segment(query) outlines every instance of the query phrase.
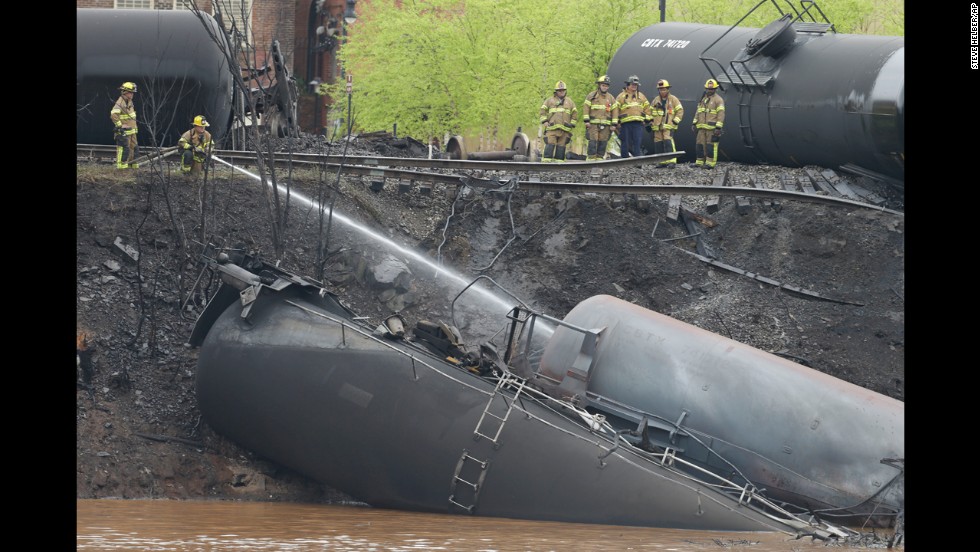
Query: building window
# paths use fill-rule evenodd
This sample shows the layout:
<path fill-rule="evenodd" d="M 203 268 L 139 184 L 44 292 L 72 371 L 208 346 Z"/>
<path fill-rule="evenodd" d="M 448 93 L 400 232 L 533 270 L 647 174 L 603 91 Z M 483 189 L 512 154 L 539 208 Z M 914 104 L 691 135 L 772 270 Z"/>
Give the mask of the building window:
<path fill-rule="evenodd" d="M 252 21 L 252 14 L 253 0 L 212 0 L 212 13 L 216 13 L 220 11 L 225 28 L 230 34 L 234 40 L 241 40 L 251 45 L 253 36 Z"/>
<path fill-rule="evenodd" d="M 171 10 L 183 10 L 192 9 L 192 0 L 115 0 L 115 8 L 120 9 L 148 9 Z"/>
<path fill-rule="evenodd" d="M 253 0 L 217 0 L 211 3 L 214 4 L 213 12 L 220 8 L 226 20 L 226 26 L 228 19 L 233 19 L 239 27 L 247 26 L 251 26 Z M 243 20 L 248 25 L 241 25 Z"/>

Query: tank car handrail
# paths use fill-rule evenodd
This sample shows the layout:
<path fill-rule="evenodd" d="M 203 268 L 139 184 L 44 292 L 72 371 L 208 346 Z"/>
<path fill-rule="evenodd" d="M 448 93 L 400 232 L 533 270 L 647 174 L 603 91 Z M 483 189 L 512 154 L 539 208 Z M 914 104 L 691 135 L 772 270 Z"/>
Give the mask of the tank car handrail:
<path fill-rule="evenodd" d="M 654 414 L 645 411 L 591 391 L 586 391 L 586 398 L 594 406 L 604 403 L 611 405 L 626 411 L 630 411 L 639 417 L 658 421 L 673 428 L 674 432 L 689 438 L 703 447 L 711 456 L 715 457 L 731 469 L 733 474 L 737 474 L 744 482 L 751 483 L 750 479 L 743 474 L 735 465 L 707 444 L 706 441 L 722 440 L 717 437 L 703 432 L 683 427 L 679 422 Z M 763 461 L 783 467 L 772 459 L 759 455 Z M 690 464 L 686 460 L 683 464 Z M 704 469 L 698 467 L 699 471 Z"/>
<path fill-rule="evenodd" d="M 762 84 L 757 81 L 752 70 L 750 70 L 745 62 L 755 57 L 755 54 L 744 60 L 733 60 L 728 63 L 732 69 L 733 74 L 737 77 L 743 86 L 747 86 L 738 70 L 735 66 L 736 62 L 742 66 L 744 71 L 743 73 L 751 78 L 754 85 L 764 91 L 766 91 Z M 735 84 L 733 79 L 733 85 Z"/>
<path fill-rule="evenodd" d="M 794 513 L 766 497 L 761 489 L 734 464 L 706 442 L 720 439 L 718 437 L 682 426 L 679 422 L 637 408 L 589 390 L 585 391 L 584 397 L 589 405 L 607 413 L 612 411 L 607 408 L 614 407 L 619 408 L 621 413 L 611 412 L 621 417 L 624 410 L 641 419 L 655 420 L 666 425 L 700 445 L 710 456 L 721 462 L 731 470 L 728 478 L 681 456 L 668 453 L 677 448 L 666 445 L 663 453 L 649 451 L 635 445 L 623 436 L 624 430 L 617 431 L 603 413 L 592 414 L 583 406 L 551 395 L 537 388 L 529 387 L 527 393 L 538 398 L 542 405 L 557 404 L 578 414 L 580 421 L 589 425 L 593 433 L 600 432 L 612 435 L 613 446 L 600 456 L 600 461 L 620 448 L 620 441 L 633 453 L 694 481 L 707 485 L 733 497 L 738 496 L 739 502 L 748 505 L 753 497 L 764 506 L 760 509 L 772 519 L 791 525 L 795 522 L 814 530 L 814 524 L 801 519 Z M 842 536 L 841 529 L 824 522 L 822 529 L 831 535 Z M 754 452 L 761 460 L 787 469 L 772 459 Z M 581 333 L 589 333 L 589 330 L 566 323 L 561 324 Z M 536 317 L 536 313 L 527 310 L 529 316 L 520 322 L 526 323 Z M 594 420 L 600 425 L 598 429 L 592 428 L 587 418 Z M 676 463 L 685 467 L 686 471 L 671 467 Z M 734 481 L 736 474 L 742 483 Z M 523 311 L 518 306 L 513 311 Z M 793 507 L 803 509 L 796 505 L 789 503 Z M 515 318 L 514 325 L 521 320 Z M 537 377 L 545 377 L 542 373 Z"/>
<path fill-rule="evenodd" d="M 451 318 L 454 326 L 458 327 L 455 320 L 455 313 L 454 315 L 455 304 L 459 297 L 477 282 L 481 279 L 489 280 L 492 284 L 515 300 L 521 305 L 528 309 L 527 303 L 496 282 L 488 276 L 484 275 L 480 275 L 473 280 L 462 289 L 453 299 L 450 306 Z"/>
<path fill-rule="evenodd" d="M 723 63 L 712 57 L 706 57 L 705 54 L 735 28 L 765 3 L 771 3 L 781 18 L 789 13 L 781 8 L 777 0 L 761 0 L 735 23 L 702 51 L 699 57 L 711 76 L 717 80 L 717 76 L 711 69 L 709 61 L 717 63 L 726 80 L 730 82 L 738 89 L 739 84 L 736 79 L 744 86 L 748 86 L 734 65 L 736 59 L 729 62 L 732 72 L 732 76 L 729 75 Z M 783 0 L 794 15 L 792 22 L 804 21 L 804 16 L 809 16 L 812 22 L 817 22 L 817 18 L 811 12 L 811 8 L 815 8 L 826 23 L 830 25 L 829 29 L 836 33 L 836 29 L 816 3 L 816 0 L 800 0 L 802 11 L 798 10 L 789 0 Z M 762 86 L 748 68 L 744 67 L 745 61 L 756 56 L 752 56 L 744 60 L 737 60 L 742 64 L 746 74 L 752 79 L 754 85 L 761 90 Z M 811 4 L 804 8 L 803 4 Z M 725 90 L 722 85 L 721 90 Z"/>
<path fill-rule="evenodd" d="M 731 497 L 736 497 L 739 504 L 749 507 L 753 499 L 762 506 L 752 507 L 773 520 L 800 530 L 805 527 L 813 531 L 822 531 L 826 534 L 817 537 L 826 539 L 831 536 L 846 536 L 847 530 L 822 521 L 820 526 L 807 521 L 764 496 L 765 489 L 761 489 L 739 472 L 734 470 L 746 483 L 741 484 L 697 465 L 681 457 L 667 453 L 653 453 L 637 447 L 623 437 L 623 431 L 617 431 L 602 415 L 595 415 L 572 403 L 550 396 L 532 387 L 525 387 L 527 393 L 537 398 L 538 404 L 567 419 L 586 424 L 591 433 L 611 444 L 609 448 L 603 447 L 599 442 L 595 444 L 603 451 L 599 456 L 600 461 L 617 451 L 623 445 L 623 449 L 672 473 L 707 486 Z M 522 406 L 514 405 L 527 416 L 551 426 L 547 421 L 535 415 Z M 576 419 L 552 408 L 552 403 L 579 415 Z M 678 463 L 693 471 L 689 472 L 673 467 Z M 631 462 L 624 455 L 618 454 L 623 461 Z M 599 433 L 606 433 L 611 436 L 604 436 Z M 719 455 L 720 460 L 726 460 Z"/>
<path fill-rule="evenodd" d="M 668 451 L 663 452 L 662 458 L 637 447 L 622 437 L 621 432 L 615 432 L 613 438 L 617 444 L 602 457 L 607 456 L 618 448 L 620 440 L 631 451 L 673 472 L 704 484 L 732 497 L 738 495 L 737 501 L 741 505 L 749 506 L 753 499 L 763 507 L 755 507 L 773 520 L 793 526 L 795 522 L 817 531 L 815 524 L 802 519 L 797 515 L 764 496 L 765 489 L 761 489 L 747 479 L 745 484 L 741 485 L 729 479 L 686 460 L 681 456 L 670 455 L 670 462 L 667 461 Z M 817 536 L 825 539 L 831 535 L 839 537 L 847 536 L 849 529 L 835 526 L 821 520 L 821 529 L 830 535 Z M 673 468 L 674 463 L 679 463 L 703 475 L 700 476 Z"/>
<path fill-rule="evenodd" d="M 734 470 L 746 483 L 741 484 L 666 451 L 662 453 L 654 453 L 640 448 L 623 438 L 624 431 L 617 431 L 602 414 L 594 414 L 576 404 L 552 396 L 532 386 L 522 386 L 523 392 L 540 406 L 567 420 L 586 425 L 590 433 L 611 446 L 607 447 L 597 440 L 594 444 L 600 449 L 599 461 L 617 452 L 621 447 L 632 455 L 688 480 L 704 485 L 736 499 L 740 505 L 750 507 L 777 522 L 799 530 L 808 529 L 819 538 L 842 537 L 848 535 L 848 530 L 822 521 L 818 524 L 803 519 L 764 495 L 765 489 L 761 489 L 732 466 Z M 529 418 L 540 422 L 580 439 L 585 438 L 561 428 L 529 411 L 522 403 L 514 402 L 513 406 Z M 501 377 L 509 381 L 528 381 L 512 373 L 504 373 Z M 640 466 L 620 452 L 618 457 L 624 461 Z M 691 472 L 676 468 L 674 464 L 680 464 L 689 468 Z M 715 452 L 711 451 L 723 461 L 728 462 Z M 760 506 L 752 506 L 753 499 Z M 576 416 L 568 415 L 572 411 Z"/>
<path fill-rule="evenodd" d="M 736 22 L 732 25 L 714 41 L 710 44 L 702 51 L 701 56 L 702 56 L 723 38 L 734 29 L 764 3 L 768 2 L 772 3 L 781 16 L 785 15 L 785 14 L 776 2 L 776 0 L 761 0 L 756 6 L 752 8 Z M 797 13 L 794 7 L 794 12 Z M 791 9 L 792 5 L 790 5 Z"/>
<path fill-rule="evenodd" d="M 803 21 L 803 15 L 809 15 L 812 22 L 818 22 L 817 18 L 813 15 L 810 12 L 811 7 L 816 9 L 816 10 L 820 15 L 824 22 L 830 25 L 829 30 L 835 33 L 837 32 L 835 26 L 817 4 L 815 0 L 800 0 L 801 7 L 806 4 L 810 4 L 812 6 L 804 8 L 802 14 L 801 12 L 795 20 Z"/>
<path fill-rule="evenodd" d="M 586 388 L 582 396 L 588 404 L 601 410 L 600 405 L 605 404 L 607 414 L 613 406 L 621 412 L 615 415 L 622 417 L 624 411 L 640 419 L 656 420 L 665 424 L 680 434 L 689 438 L 703 447 L 708 453 L 722 462 L 747 483 L 752 483 L 735 465 L 708 445 L 699 437 L 687 429 L 681 426 L 679 421 L 671 420 L 591 391 Z M 515 307 L 508 316 L 512 321 L 511 330 L 506 349 L 505 363 L 509 364 L 509 356 L 512 346 L 517 324 L 521 324 L 529 327 L 524 347 L 530 347 L 534 324 L 537 317 L 541 317 L 549 321 L 584 335 L 596 335 L 595 331 L 580 327 L 525 308 Z M 560 399 L 542 391 L 535 390 L 538 394 L 561 404 L 571 404 L 576 410 L 580 409 L 574 403 Z M 523 311 L 529 315 L 523 319 L 519 318 Z M 606 422 L 610 430 L 615 433 L 614 429 Z M 546 377 L 542 374 L 537 373 L 537 377 Z M 546 378 L 560 384 L 552 378 Z M 769 458 L 763 458 L 767 461 L 772 462 Z M 527 356 L 526 350 L 522 353 Z"/>
<path fill-rule="evenodd" d="M 706 58 L 705 54 L 720 41 L 763 4 L 767 2 L 772 3 L 782 17 L 784 13 L 775 0 L 761 0 L 758 4 L 751 9 L 727 30 L 706 47 L 699 55 L 699 57 L 711 76 L 717 80 L 716 75 L 711 69 L 708 63 L 709 60 L 717 63 L 723 74 L 728 77 L 727 72 L 721 62 L 714 58 Z M 734 84 L 734 79 L 726 78 L 728 80 Z M 722 91 L 726 90 L 721 85 Z"/>

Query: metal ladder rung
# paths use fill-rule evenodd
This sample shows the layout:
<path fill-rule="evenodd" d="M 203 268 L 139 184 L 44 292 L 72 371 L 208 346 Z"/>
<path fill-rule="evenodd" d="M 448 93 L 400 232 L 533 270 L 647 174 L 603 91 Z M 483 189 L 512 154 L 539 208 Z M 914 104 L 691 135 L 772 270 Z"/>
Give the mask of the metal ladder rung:
<path fill-rule="evenodd" d="M 732 84 L 733 86 L 758 87 L 765 87 L 774 77 L 770 74 L 762 74 L 754 75 L 750 73 L 736 73 L 735 75 L 738 79 L 738 83 L 734 79 L 727 76 L 720 76 L 716 79 L 719 83 L 726 84 Z"/>
<path fill-rule="evenodd" d="M 486 476 L 489 461 L 485 460 L 480 460 L 468 454 L 468 451 L 464 449 L 456 467 L 453 478 L 448 499 L 450 503 L 472 513 L 477 503 L 481 486 Z M 479 468 L 478 481 L 474 482 L 464 479 L 461 475 L 465 465 L 468 460 L 475 462 Z M 466 506 L 456 499 L 456 490 L 459 483 L 464 484 L 472 490 L 472 504 Z"/>
<path fill-rule="evenodd" d="M 454 500 L 454 496 L 451 495 L 449 498 L 449 502 L 452 504 L 457 506 L 471 513 L 475 505 L 472 505 L 466 506 Z"/>
<path fill-rule="evenodd" d="M 747 484 L 741 488 L 741 494 L 738 500 L 740 504 L 745 503 L 743 504 L 749 505 L 751 502 L 753 497 L 757 495 L 757 491 L 755 487 L 750 484 Z"/>
<path fill-rule="evenodd" d="M 455 480 L 467 485 L 467 486 L 471 487 L 474 491 L 478 490 L 479 486 L 477 483 L 474 483 L 466 480 L 458 476 L 454 476 Z"/>
<path fill-rule="evenodd" d="M 516 401 L 523 391 L 526 382 L 522 379 L 505 373 L 498 382 L 493 394 L 488 401 L 483 413 L 474 431 L 474 435 L 488 439 L 496 446 L 498 443 L 498 439 L 504 426 L 507 421 Z M 488 416 L 499 421 L 495 434 L 491 436 L 482 431 L 482 427 Z M 507 408 L 503 416 L 498 416 L 490 411 L 494 401 L 499 396 L 503 400 Z M 501 390 L 505 385 L 519 381 L 518 387 L 513 397 L 509 399 L 505 396 L 501 394 Z"/>
<path fill-rule="evenodd" d="M 797 32 L 824 33 L 834 25 L 829 23 L 811 22 L 796 22 L 792 24 L 792 28 Z"/>

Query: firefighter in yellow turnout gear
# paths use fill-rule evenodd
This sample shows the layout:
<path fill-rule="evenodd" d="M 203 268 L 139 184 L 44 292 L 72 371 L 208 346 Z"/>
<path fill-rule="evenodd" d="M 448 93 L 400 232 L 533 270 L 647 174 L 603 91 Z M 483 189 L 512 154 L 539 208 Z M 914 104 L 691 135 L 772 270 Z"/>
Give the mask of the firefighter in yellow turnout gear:
<path fill-rule="evenodd" d="M 120 96 L 114 104 L 110 112 L 110 118 L 114 126 L 114 137 L 117 148 L 116 169 L 138 168 L 138 164 L 132 162 L 136 156 L 137 146 L 137 126 L 136 113 L 133 98 L 138 89 L 134 82 L 125 82 L 119 87 Z"/>
<path fill-rule="evenodd" d="M 608 91 L 611 83 L 610 77 L 603 75 L 597 79 L 597 89 L 587 95 L 583 104 L 583 119 L 586 128 L 587 148 L 586 161 L 604 160 L 606 153 L 606 149 L 615 125 L 619 123 L 619 113 L 618 104 L 615 97 Z"/>
<path fill-rule="evenodd" d="M 694 165 L 709 169 L 713 169 L 717 162 L 718 148 L 725 117 L 725 110 L 724 101 L 717 93 L 718 83 L 713 79 L 708 79 L 705 84 L 704 93 L 698 105 L 692 126 L 692 130 L 696 133 L 696 161 Z"/>
<path fill-rule="evenodd" d="M 669 92 L 671 85 L 666 79 L 662 79 L 657 82 L 658 96 L 651 102 L 650 109 L 652 118 L 650 122 L 652 128 L 653 142 L 653 154 L 677 151 L 673 138 L 673 134 L 679 126 L 683 118 L 683 107 L 679 99 Z M 658 166 L 673 168 L 676 164 L 676 158 L 661 161 Z"/>
<path fill-rule="evenodd" d="M 544 130 L 545 144 L 541 162 L 565 162 L 566 148 L 571 139 L 573 130 L 576 124 L 578 115 L 577 107 L 573 101 L 566 97 L 567 87 L 563 81 L 558 81 L 555 86 L 554 94 L 544 101 L 539 110 L 540 123 L 545 126 Z"/>
<path fill-rule="evenodd" d="M 204 164 L 208 159 L 212 150 L 212 136 L 206 129 L 209 125 L 204 116 L 200 115 L 193 118 L 193 128 L 185 132 L 178 141 L 178 147 L 181 151 L 181 173 L 188 173 L 199 174 Z"/>

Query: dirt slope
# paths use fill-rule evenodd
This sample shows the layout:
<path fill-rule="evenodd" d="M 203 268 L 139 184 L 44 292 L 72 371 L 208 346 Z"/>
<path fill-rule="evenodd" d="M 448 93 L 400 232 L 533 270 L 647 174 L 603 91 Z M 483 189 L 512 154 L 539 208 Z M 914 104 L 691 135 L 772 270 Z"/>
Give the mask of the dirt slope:
<path fill-rule="evenodd" d="M 777 209 L 754 200 L 749 211 L 741 214 L 731 196 L 721 198 L 719 211 L 708 214 L 704 198 L 686 197 L 683 205 L 713 226 L 696 225 L 703 245 L 725 264 L 821 295 L 825 300 L 793 292 L 709 264 L 692 255 L 698 245 L 688 226 L 668 219 L 668 197 L 656 197 L 647 205 L 630 198 L 520 192 L 508 196 L 472 190 L 459 197 L 438 185 L 430 195 L 399 193 L 392 183 L 377 193 L 357 178 L 343 178 L 336 209 L 472 278 L 481 273 L 538 309 L 560 318 L 582 299 L 608 293 L 793 360 L 864 387 L 904 401 L 904 217 L 873 210 L 785 201 Z M 200 498 L 321 502 L 348 498 L 258 457 L 213 433 L 200 418 L 195 399 L 196 350 L 185 344 L 206 297 L 190 291 L 202 272 L 196 258 L 204 240 L 224 246 L 243 244 L 274 258 L 263 195 L 253 180 L 221 171 L 208 187 L 176 177 L 170 164 L 139 170 L 138 174 L 117 172 L 107 166 L 78 165 L 76 199 L 78 366 L 76 404 L 77 498 Z M 341 224 L 334 224 L 325 277 L 356 311 L 378 320 L 392 312 L 391 294 L 381 294 L 366 273 L 390 254 Z M 423 317 L 451 322 L 448 301 L 461 288 L 443 278 L 432 282 L 430 268 L 406 259 L 414 277 L 398 308 L 411 324 Z M 306 276 L 315 274 L 317 216 L 298 200 L 293 206 L 284 238 L 283 266 Z M 711 173 L 680 166 L 672 171 L 649 168 L 616 171 L 609 179 L 642 183 L 709 183 Z M 734 177 L 752 176 L 774 188 L 780 175 L 803 176 L 803 170 L 721 163 Z M 464 335 L 484 331 L 480 313 L 462 310 L 456 321 Z M 308 170 L 292 176 L 293 185 L 315 198 L 321 177 Z M 542 181 L 585 181 L 583 174 L 540 175 Z M 902 209 L 902 197 L 886 187 L 890 208 Z"/>

